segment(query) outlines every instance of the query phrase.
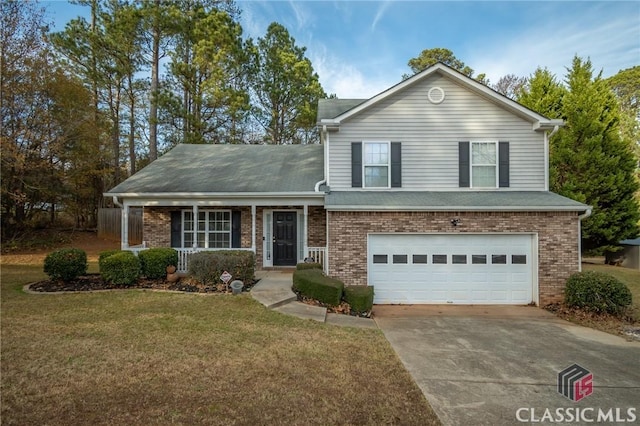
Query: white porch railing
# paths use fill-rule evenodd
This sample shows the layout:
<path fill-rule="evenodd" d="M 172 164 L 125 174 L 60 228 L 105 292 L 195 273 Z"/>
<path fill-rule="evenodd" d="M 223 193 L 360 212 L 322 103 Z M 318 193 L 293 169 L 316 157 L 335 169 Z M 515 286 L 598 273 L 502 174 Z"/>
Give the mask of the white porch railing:
<path fill-rule="evenodd" d="M 314 262 L 321 264 L 325 273 L 328 273 L 327 254 L 327 247 L 308 247 L 308 253 L 307 257 L 312 258 Z"/>

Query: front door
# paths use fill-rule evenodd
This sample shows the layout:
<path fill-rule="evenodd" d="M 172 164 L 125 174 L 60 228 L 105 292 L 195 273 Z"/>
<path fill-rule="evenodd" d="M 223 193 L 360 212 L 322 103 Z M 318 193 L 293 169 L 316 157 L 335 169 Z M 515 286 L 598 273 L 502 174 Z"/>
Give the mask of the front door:
<path fill-rule="evenodd" d="M 274 255 L 273 266 L 295 266 L 297 263 L 297 212 L 292 211 L 288 212 L 273 212 L 273 251 Z"/>

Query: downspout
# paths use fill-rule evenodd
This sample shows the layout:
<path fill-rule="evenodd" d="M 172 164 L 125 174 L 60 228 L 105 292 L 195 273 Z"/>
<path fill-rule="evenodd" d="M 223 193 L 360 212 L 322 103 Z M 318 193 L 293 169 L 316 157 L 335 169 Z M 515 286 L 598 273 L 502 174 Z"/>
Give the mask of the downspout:
<path fill-rule="evenodd" d="M 327 159 L 327 153 L 328 147 L 326 143 L 322 143 L 323 147 L 324 159 L 324 179 L 321 180 L 316 183 L 314 189 L 316 193 L 320 192 L 320 189 L 319 189 L 321 185 L 326 183 L 327 181 L 327 166 L 328 168 Z M 327 126 L 323 125 L 320 136 L 322 142 L 323 138 L 325 138 L 327 134 Z"/>
<path fill-rule="evenodd" d="M 578 255 L 579 267 L 578 271 L 581 272 L 582 270 L 582 256 L 581 249 L 582 251 L 581 234 L 581 224 L 582 220 L 588 218 L 592 213 L 592 208 L 593 207 L 589 206 L 586 211 L 582 214 L 578 216 L 579 221 L 578 222 Z"/>
<path fill-rule="evenodd" d="M 118 207 L 123 208 L 123 205 L 118 201 L 118 197 L 116 196 L 112 196 L 113 203 Z"/>
<path fill-rule="evenodd" d="M 121 209 L 121 250 L 125 250 L 129 248 L 128 245 L 128 206 L 126 207 L 121 203 L 119 201 L 117 196 L 113 196 L 112 199 L 114 204 Z"/>
<path fill-rule="evenodd" d="M 551 137 L 558 131 L 560 126 L 556 125 L 553 130 L 549 134 L 545 133 L 544 153 L 545 157 L 544 156 L 545 166 L 545 190 L 549 192 L 549 156 L 550 154 L 549 149 L 549 145 Z"/>

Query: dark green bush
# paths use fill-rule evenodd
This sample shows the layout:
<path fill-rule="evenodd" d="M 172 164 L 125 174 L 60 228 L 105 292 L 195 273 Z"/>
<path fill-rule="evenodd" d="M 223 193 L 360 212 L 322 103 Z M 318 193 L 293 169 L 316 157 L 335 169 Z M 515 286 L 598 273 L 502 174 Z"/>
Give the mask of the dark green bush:
<path fill-rule="evenodd" d="M 251 282 L 254 278 L 255 270 L 255 255 L 252 251 L 234 250 L 223 250 L 219 251 L 198 252 L 190 255 L 188 260 L 189 268 L 188 273 L 204 284 L 212 284 L 221 283 L 220 277 L 225 270 L 232 275 L 232 280 L 239 280 L 245 283 Z"/>
<path fill-rule="evenodd" d="M 323 268 L 321 264 L 320 263 L 310 262 L 311 263 L 307 262 L 303 263 L 299 263 L 296 265 L 296 269 L 299 270 L 315 269 L 319 269 L 322 270 Z"/>
<path fill-rule="evenodd" d="M 612 314 L 617 315 L 621 314 L 632 304 L 632 296 L 630 290 L 621 282 L 612 276 L 607 274 L 595 271 L 587 271 L 574 274 L 567 280 L 565 290 L 565 302 L 567 306 L 581 308 L 592 311 Z"/>
<path fill-rule="evenodd" d="M 320 269 L 307 269 L 303 270 L 296 270 L 293 275 L 293 289 L 305 296 L 314 299 L 332 306 L 336 306 L 340 304 L 342 297 L 344 285 L 341 281 L 325 276 Z"/>
<path fill-rule="evenodd" d="M 167 266 L 178 266 L 178 253 L 175 249 L 169 248 L 152 248 L 146 250 L 140 251 L 138 255 L 141 267 L 142 275 L 150 279 L 157 279 L 166 277 L 167 273 L 166 270 Z"/>
<path fill-rule="evenodd" d="M 99 253 L 98 263 L 100 271 L 102 268 L 102 264 L 105 258 L 106 258 L 114 254 L 120 253 L 123 251 L 118 249 L 112 249 L 114 250 L 109 250 L 103 251 Z"/>
<path fill-rule="evenodd" d="M 344 294 L 343 298 L 351 307 L 352 311 L 359 313 L 363 313 L 371 311 L 373 304 L 374 290 L 373 286 L 346 286 L 344 289 Z"/>
<path fill-rule="evenodd" d="M 72 280 L 82 275 L 86 274 L 87 268 L 87 259 L 86 252 L 80 249 L 70 248 L 57 250 L 46 256 L 44 263 L 44 272 L 52 279 L 57 279 L 65 281 Z"/>
<path fill-rule="evenodd" d="M 140 262 L 137 256 L 129 251 L 122 251 L 104 258 L 100 265 L 100 273 L 105 280 L 114 284 L 121 285 L 131 285 L 136 282 L 140 275 Z"/>

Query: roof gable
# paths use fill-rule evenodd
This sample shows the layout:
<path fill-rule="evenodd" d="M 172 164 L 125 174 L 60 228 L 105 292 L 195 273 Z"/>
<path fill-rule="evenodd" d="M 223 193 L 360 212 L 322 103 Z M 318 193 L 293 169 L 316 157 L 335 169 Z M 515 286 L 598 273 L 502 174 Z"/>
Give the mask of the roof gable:
<path fill-rule="evenodd" d="M 369 99 L 356 104 L 352 104 L 351 108 L 340 111 L 340 106 L 337 99 L 331 100 L 325 100 L 322 111 L 328 111 L 339 112 L 334 117 L 320 116 L 320 105 L 319 103 L 318 125 L 340 126 L 340 123 L 365 111 L 394 95 L 405 90 L 409 90 L 423 80 L 435 74 L 439 74 L 452 80 L 457 84 L 479 95 L 510 112 L 532 123 L 534 130 L 550 129 L 563 124 L 562 120 L 552 120 L 533 111 L 469 77 L 440 62 L 405 80 Z M 341 100 L 345 101 L 341 106 L 346 106 L 350 100 Z M 332 106 L 326 105 L 332 103 L 327 101 L 334 101 Z"/>

